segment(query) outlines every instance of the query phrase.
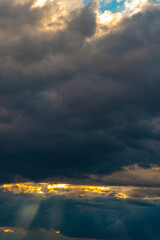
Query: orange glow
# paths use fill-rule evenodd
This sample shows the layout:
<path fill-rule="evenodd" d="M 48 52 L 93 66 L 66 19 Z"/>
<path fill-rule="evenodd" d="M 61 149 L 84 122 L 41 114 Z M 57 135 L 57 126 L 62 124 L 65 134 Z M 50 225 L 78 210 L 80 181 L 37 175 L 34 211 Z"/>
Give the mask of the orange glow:
<path fill-rule="evenodd" d="M 26 183 L 5 184 L 0 186 L 0 191 L 7 192 L 11 192 L 11 193 L 16 195 L 21 194 L 26 194 L 35 195 L 44 198 L 49 198 L 53 196 L 62 196 L 68 198 L 74 198 L 91 199 L 97 197 L 102 197 L 115 198 L 123 200 L 128 199 L 137 199 L 150 200 L 148 201 L 155 200 L 160 200 L 160 196 L 159 191 L 155 188 L 151 188 L 128 186 L 99 186 L 79 185 L 67 184 L 63 183 L 55 184 L 48 183 L 44 183 L 24 182 Z"/>
<path fill-rule="evenodd" d="M 49 189 L 51 189 L 60 188 L 58 189 L 63 188 L 65 189 L 69 187 L 69 185 L 67 184 L 55 184 L 53 185 L 48 185 L 47 188 Z"/>
<path fill-rule="evenodd" d="M 30 193 L 30 194 L 32 193 L 43 194 L 42 188 L 41 184 L 42 186 L 42 182 L 39 186 L 39 184 L 37 185 L 29 182 L 27 183 L 23 183 L 9 184 L 5 184 L 0 187 L 3 188 L 4 191 L 8 191 L 13 193 L 15 194 L 26 193 Z"/>
<path fill-rule="evenodd" d="M 19 234 L 23 236 L 26 235 L 27 232 L 26 229 L 22 228 L 10 227 L 0 227 L 0 231 L 1 231 L 7 234 Z M 52 229 L 49 231 L 54 234 L 60 234 L 62 233 L 58 230 Z M 41 229 L 35 229 L 35 231 L 43 232 L 47 232 L 47 230 L 43 228 L 39 228 Z"/>
<path fill-rule="evenodd" d="M 61 183 L 59 184 L 41 183 L 28 182 L 24 183 L 6 184 L 0 186 L 1 191 L 7 192 L 11 192 L 14 194 L 30 194 L 39 195 L 47 197 L 48 196 L 49 197 L 53 195 L 63 195 L 67 197 L 78 197 L 80 196 L 86 198 L 91 198 L 99 196 L 108 196 L 113 195 L 117 198 L 121 198 L 125 199 L 128 198 L 127 192 L 132 188 L 128 187 L 124 187 L 106 186 L 92 186 L 64 184 Z"/>
<path fill-rule="evenodd" d="M 18 228 L 12 227 L 14 228 L 10 227 L 0 227 L 0 231 L 3 231 L 4 233 L 19 234 L 25 235 L 26 233 L 26 231 L 22 228 Z"/>
<path fill-rule="evenodd" d="M 1 228 L 2 231 L 6 233 L 14 233 L 14 230 L 10 228 Z"/>

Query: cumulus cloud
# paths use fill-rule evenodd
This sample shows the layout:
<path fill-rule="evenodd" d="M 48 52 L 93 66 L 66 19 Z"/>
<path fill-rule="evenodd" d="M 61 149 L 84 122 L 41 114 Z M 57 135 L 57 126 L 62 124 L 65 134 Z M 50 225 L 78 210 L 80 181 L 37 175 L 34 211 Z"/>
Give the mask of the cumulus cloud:
<path fill-rule="evenodd" d="M 35 7 L 36 1 L 26 1 L 22 2 L 16 1 L 0 0 L 0 30 L 1 34 L 0 43 L 0 124 L 1 182 L 12 181 L 15 175 L 20 175 L 25 178 L 37 180 L 53 177 L 63 177 L 78 178 L 85 181 L 86 176 L 93 174 L 107 174 L 121 169 L 125 166 L 137 164 L 143 167 L 148 167 L 152 164 L 159 165 L 159 141 L 160 137 L 156 121 L 159 117 L 159 94 L 160 90 L 159 83 L 159 39 L 160 33 L 159 29 L 160 13 L 159 5 L 146 4 L 137 11 L 131 13 L 123 12 L 118 20 L 113 17 L 109 22 L 100 20 L 101 14 L 98 10 L 98 5 L 96 0 L 85 5 L 80 1 L 47 1 L 41 6 Z"/>
<path fill-rule="evenodd" d="M 160 113 L 159 109 L 160 101 L 159 67 L 160 55 L 160 30 L 159 26 L 160 18 L 160 6 L 157 1 L 137 0 L 125 1 L 122 11 L 113 13 L 109 9 L 101 13 L 99 1 L 91 1 L 85 4 L 80 0 L 48 0 L 44 1 L 28 0 L 0 0 L 0 151 L 1 155 L 0 178 L 0 238 L 8 240 L 17 239 L 25 240 L 46 239 L 64 240 L 81 238 L 140 240 L 158 239 L 159 235 L 160 167 L 159 159 L 160 155 Z"/>

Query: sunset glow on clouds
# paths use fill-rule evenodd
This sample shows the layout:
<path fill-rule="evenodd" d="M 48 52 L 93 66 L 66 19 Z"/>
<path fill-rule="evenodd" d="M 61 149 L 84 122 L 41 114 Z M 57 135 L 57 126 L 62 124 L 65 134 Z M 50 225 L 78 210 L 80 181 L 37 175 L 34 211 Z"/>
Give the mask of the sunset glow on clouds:
<path fill-rule="evenodd" d="M 136 165 L 134 166 L 126 167 L 121 171 L 112 173 L 112 174 L 103 176 L 93 175 L 89 176 L 87 182 L 92 183 L 100 182 L 106 185 L 80 185 L 64 183 L 42 182 L 37 183 L 31 182 L 20 182 L 16 183 L 4 184 L 0 186 L 0 192 L 10 192 L 16 195 L 22 194 L 39 195 L 43 198 L 50 198 L 53 196 L 62 196 L 75 199 L 76 198 L 88 199 L 98 197 L 113 197 L 119 199 L 127 199 L 150 200 L 160 200 L 160 195 L 159 191 L 160 187 L 160 168 L 152 166 L 151 168 L 145 169 Z M 120 182 L 123 186 L 118 185 Z M 110 185 L 112 184 L 118 184 L 116 185 Z"/>
<path fill-rule="evenodd" d="M 105 176 L 91 175 L 87 181 L 91 183 L 101 182 L 106 185 L 80 185 L 63 183 L 43 182 L 36 183 L 32 182 L 22 182 L 16 183 L 4 184 L 0 186 L 0 192 L 10 192 L 15 195 L 23 194 L 36 196 L 36 195 L 42 198 L 50 198 L 54 196 L 63 196 L 64 198 L 79 199 L 93 199 L 99 197 L 107 198 L 124 199 L 134 199 L 146 201 L 152 201 L 156 200 L 157 204 L 160 200 L 160 168 L 154 166 L 148 169 L 141 168 L 136 165 L 135 166 L 125 167 L 122 171 L 113 173 Z M 120 183 L 124 185 L 107 185 L 108 184 L 118 184 Z"/>

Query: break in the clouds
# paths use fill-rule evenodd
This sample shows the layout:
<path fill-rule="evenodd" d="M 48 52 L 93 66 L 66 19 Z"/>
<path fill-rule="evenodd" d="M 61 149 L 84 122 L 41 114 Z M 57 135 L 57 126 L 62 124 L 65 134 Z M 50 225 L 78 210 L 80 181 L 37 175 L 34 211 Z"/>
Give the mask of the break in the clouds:
<path fill-rule="evenodd" d="M 101 178 L 105 175 L 117 172 L 127 166 L 136 164 L 144 168 L 159 166 L 159 142 L 160 138 L 159 123 L 160 88 L 159 79 L 160 70 L 159 66 L 160 56 L 159 32 L 160 7 L 156 2 L 144 1 L 125 1 L 122 11 L 112 13 L 111 9 L 100 10 L 100 5 L 105 6 L 104 2 L 92 1 L 85 5 L 81 0 L 68 1 L 64 0 L 54 1 L 20 1 L 0 0 L 0 122 L 1 182 L 12 181 L 17 175 L 32 180 L 38 180 L 57 177 L 74 178 L 84 180 L 91 175 L 97 175 Z"/>

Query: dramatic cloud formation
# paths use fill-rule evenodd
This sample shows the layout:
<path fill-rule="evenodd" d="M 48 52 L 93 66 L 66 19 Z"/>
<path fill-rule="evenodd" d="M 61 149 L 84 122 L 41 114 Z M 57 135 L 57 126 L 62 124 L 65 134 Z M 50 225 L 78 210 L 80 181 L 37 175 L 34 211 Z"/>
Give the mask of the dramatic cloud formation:
<path fill-rule="evenodd" d="M 125 8 L 122 12 L 116 13 L 107 12 L 102 13 L 98 12 L 99 4 L 95 1 L 84 5 L 80 0 L 72 1 L 20 1 L 0 0 L 0 30 L 1 34 L 0 43 L 1 54 L 0 61 L 0 148 L 2 161 L 1 166 L 1 182 L 10 181 L 17 175 L 30 179 L 38 180 L 50 177 L 75 177 L 83 178 L 90 174 L 107 174 L 114 171 L 118 171 L 122 167 L 135 164 L 145 167 L 155 164 L 159 165 L 159 107 L 160 101 L 159 94 L 160 90 L 159 83 L 159 35 L 160 8 L 158 4 L 153 5 L 146 1 L 125 3 Z"/>
<path fill-rule="evenodd" d="M 51 0 L 0 0 L 0 151 L 1 155 L 0 178 L 0 239 L 11 240 L 52 240 L 62 240 L 83 238 L 114 240 L 158 240 L 160 235 L 159 223 L 160 207 L 160 84 L 160 70 L 159 66 L 160 58 L 160 6 L 158 1 L 140 0 L 113 1 Z"/>

